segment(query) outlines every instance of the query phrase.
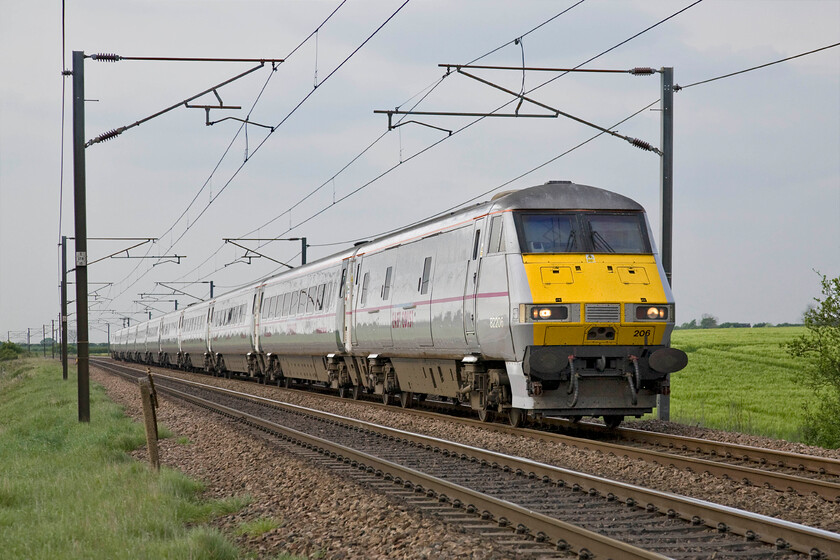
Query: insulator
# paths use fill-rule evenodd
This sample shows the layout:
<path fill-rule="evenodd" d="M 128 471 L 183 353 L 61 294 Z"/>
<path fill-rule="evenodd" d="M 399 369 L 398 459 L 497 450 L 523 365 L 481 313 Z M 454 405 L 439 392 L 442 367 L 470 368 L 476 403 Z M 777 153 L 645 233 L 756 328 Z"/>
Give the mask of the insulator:
<path fill-rule="evenodd" d="M 97 53 L 99 54 L 94 54 L 90 56 L 91 60 L 110 62 L 115 62 L 123 59 L 122 57 L 113 53 Z"/>
<path fill-rule="evenodd" d="M 629 138 L 628 141 L 633 145 L 641 149 L 648 151 L 659 151 L 647 142 L 640 139 L 634 138 Z"/>
<path fill-rule="evenodd" d="M 101 135 L 94 139 L 91 143 L 98 143 L 107 141 L 117 136 L 122 133 L 125 129 L 125 127 L 120 127 L 120 128 L 109 131 Z"/>
<path fill-rule="evenodd" d="M 635 67 L 637 68 L 629 69 L 629 73 L 633 75 L 651 75 L 657 72 L 655 69 L 648 67 Z"/>

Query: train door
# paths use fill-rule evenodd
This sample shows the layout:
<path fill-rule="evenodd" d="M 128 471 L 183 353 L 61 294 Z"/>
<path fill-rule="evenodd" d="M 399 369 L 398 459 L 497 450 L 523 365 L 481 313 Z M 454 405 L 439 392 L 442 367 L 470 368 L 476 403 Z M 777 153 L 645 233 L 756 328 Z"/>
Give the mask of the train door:
<path fill-rule="evenodd" d="M 182 347 L 181 343 L 185 311 L 182 311 L 179 317 L 177 324 L 177 330 L 175 334 L 177 346 L 178 354 L 182 353 Z"/>
<path fill-rule="evenodd" d="M 215 301 L 208 308 L 205 318 L 202 330 L 203 344 L 206 353 L 213 352 L 213 346 L 210 334 L 211 329 L 211 325 L 214 315 Z"/>
<path fill-rule="evenodd" d="M 264 292 L 264 285 L 259 286 L 253 298 L 253 306 L 250 318 L 251 324 L 250 334 L 251 340 L 251 347 L 257 352 L 261 352 L 259 332 L 261 321 L 260 322 L 263 296 Z"/>
<path fill-rule="evenodd" d="M 475 220 L 473 228 L 472 244 L 467 265 L 467 273 L 465 281 L 463 304 L 464 330 L 468 348 L 478 347 L 478 340 L 476 334 L 476 303 L 478 295 L 478 281 L 482 255 L 482 234 L 484 218 Z"/>
<path fill-rule="evenodd" d="M 352 309 L 352 294 L 353 276 L 352 272 L 354 264 L 354 259 L 348 259 L 343 261 L 338 288 L 338 292 L 336 308 L 336 330 L 339 334 L 339 346 L 344 348 L 346 352 L 352 351 L 351 338 L 351 314 L 347 312 Z"/>
<path fill-rule="evenodd" d="M 358 338 L 356 326 L 356 316 L 358 312 L 360 304 L 361 283 L 361 260 L 353 259 L 349 265 L 349 286 L 345 297 L 345 301 L 351 313 L 346 313 L 346 320 L 349 324 L 345 327 L 350 331 L 351 346 L 355 347 L 358 343 Z"/>

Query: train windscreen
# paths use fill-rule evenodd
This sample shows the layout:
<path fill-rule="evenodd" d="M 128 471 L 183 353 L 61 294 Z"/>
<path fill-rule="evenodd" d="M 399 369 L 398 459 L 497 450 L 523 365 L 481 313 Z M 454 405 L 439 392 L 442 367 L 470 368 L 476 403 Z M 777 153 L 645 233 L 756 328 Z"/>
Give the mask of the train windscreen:
<path fill-rule="evenodd" d="M 651 252 L 647 236 L 643 213 L 631 213 L 583 212 L 577 213 L 517 212 L 515 216 L 522 253 L 569 253 L 573 252 L 642 254 Z"/>

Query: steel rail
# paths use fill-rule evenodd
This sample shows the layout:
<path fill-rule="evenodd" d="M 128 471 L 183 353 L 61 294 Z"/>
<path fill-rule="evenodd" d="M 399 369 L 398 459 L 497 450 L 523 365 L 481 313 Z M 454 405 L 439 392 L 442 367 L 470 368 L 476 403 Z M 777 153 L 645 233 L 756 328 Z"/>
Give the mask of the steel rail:
<path fill-rule="evenodd" d="M 612 500 L 621 500 L 628 504 L 655 510 L 721 531 L 728 531 L 778 546 L 788 546 L 798 552 L 809 554 L 822 553 L 831 558 L 840 558 L 840 534 L 810 527 L 697 499 L 640 487 L 562 468 L 519 457 L 515 457 L 458 443 L 387 427 L 258 396 L 164 375 L 156 374 L 158 378 L 168 379 L 187 385 L 307 414 L 413 442 L 417 445 L 436 447 L 451 453 L 468 454 L 489 463 L 504 463 L 514 470 L 519 469 L 538 478 L 548 477 L 569 486 L 596 493 Z"/>
<path fill-rule="evenodd" d="M 794 491 L 804 495 L 815 494 L 827 500 L 840 502 L 840 483 L 801 477 L 794 475 L 746 466 L 732 464 L 696 457 L 690 457 L 660 451 L 638 448 L 626 445 L 556 434 L 550 434 L 551 439 L 557 439 L 575 447 L 586 450 L 595 450 L 614 455 L 643 460 L 666 466 L 693 471 L 707 472 L 714 476 L 738 480 L 747 484 L 762 484 L 780 491 Z M 545 439 L 545 432 L 525 429 L 535 435 Z"/>
<path fill-rule="evenodd" d="M 449 417 L 452 421 L 507 434 L 560 442 L 577 448 L 636 459 L 695 472 L 705 472 L 721 478 L 736 480 L 746 484 L 762 485 L 780 491 L 794 491 L 804 495 L 814 494 L 830 501 L 840 501 L 840 483 L 809 478 L 742 465 L 676 454 L 671 452 L 645 449 L 612 442 L 602 442 L 589 438 L 551 432 L 529 428 L 514 428 L 506 425 L 482 422 L 474 419 Z M 840 461 L 831 459 L 693 438 L 622 428 L 611 432 L 601 425 L 587 423 L 582 425 L 556 419 L 544 419 L 550 425 L 584 427 L 588 430 L 607 435 L 619 435 L 624 438 L 626 434 L 659 446 L 692 446 L 694 450 L 724 457 L 748 459 L 758 464 L 767 463 L 792 468 L 795 463 L 800 469 L 822 474 L 840 474 Z M 403 410 L 408 413 L 431 418 L 440 418 L 440 413 L 409 409 Z M 372 401 L 371 406 L 382 407 L 386 405 Z M 331 399 L 344 400 L 339 397 L 323 395 Z"/>
<path fill-rule="evenodd" d="M 678 447 L 684 450 L 743 460 L 761 464 L 770 464 L 782 467 L 798 469 L 820 474 L 826 474 L 840 476 L 840 460 L 832 458 L 813 456 L 793 452 L 774 450 L 751 446 L 685 436 L 664 434 L 625 427 L 614 432 L 625 441 L 645 443 L 665 447 Z M 602 428 L 594 424 L 593 427 Z"/>
<path fill-rule="evenodd" d="M 323 453 L 334 454 L 345 462 L 355 462 L 360 469 L 374 468 L 411 483 L 415 491 L 432 490 L 440 499 L 442 495 L 445 500 L 458 500 L 481 511 L 491 511 L 497 519 L 503 517 L 510 521 L 514 526 L 523 525 L 534 535 L 544 535 L 545 541 L 577 543 L 580 551 L 587 550 L 597 556 L 620 559 L 666 560 L 666 557 L 527 509 L 507 501 L 494 498 L 456 484 L 333 442 L 283 426 L 232 408 L 158 384 L 156 390 L 173 395 L 181 399 L 241 420 L 258 427 L 278 433 L 295 442 Z M 214 391 L 227 393 L 231 391 L 212 387 Z"/>

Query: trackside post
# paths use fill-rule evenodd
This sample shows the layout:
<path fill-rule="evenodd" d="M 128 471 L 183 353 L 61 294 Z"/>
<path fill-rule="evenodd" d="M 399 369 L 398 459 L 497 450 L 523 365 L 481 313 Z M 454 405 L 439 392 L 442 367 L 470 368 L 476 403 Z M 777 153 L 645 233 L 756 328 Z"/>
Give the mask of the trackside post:
<path fill-rule="evenodd" d="M 157 402 L 157 397 L 150 369 L 147 369 L 147 378 L 139 380 L 146 435 L 149 453 L 149 459 L 150 463 L 155 470 L 160 470 L 160 464 L 158 448 L 158 434 L 156 414 Z"/>

